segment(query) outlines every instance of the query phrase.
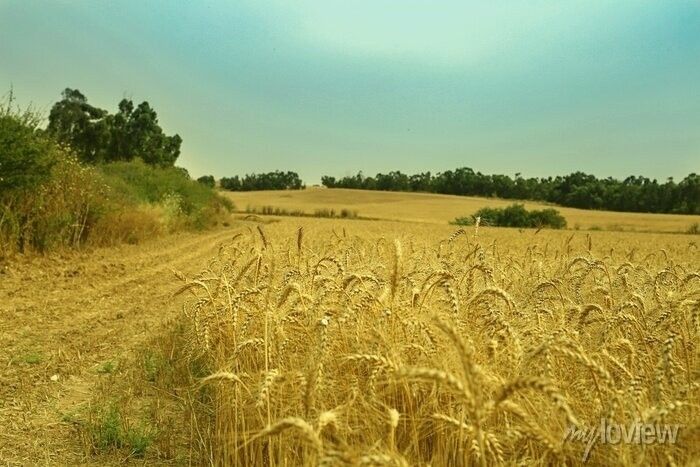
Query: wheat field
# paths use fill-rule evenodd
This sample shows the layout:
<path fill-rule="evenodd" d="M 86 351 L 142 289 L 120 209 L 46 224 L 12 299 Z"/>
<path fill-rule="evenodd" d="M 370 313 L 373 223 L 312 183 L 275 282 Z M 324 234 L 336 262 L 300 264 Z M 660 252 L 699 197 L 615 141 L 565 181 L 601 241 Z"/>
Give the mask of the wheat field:
<path fill-rule="evenodd" d="M 221 246 L 218 254 L 198 276 L 178 274 L 179 294 L 184 297 L 186 355 L 196 383 L 189 405 L 196 448 L 203 462 L 220 465 L 551 465 L 590 463 L 594 465 L 685 465 L 700 457 L 700 252 L 693 236 L 599 232 L 524 231 L 474 227 L 464 230 L 446 226 L 394 222 L 287 219 L 277 223 L 249 224 Z M 624 425 L 645 423 L 680 427 L 674 443 L 600 443 L 565 438 L 572 428 L 598 427 L 601 420 Z"/>
<path fill-rule="evenodd" d="M 348 209 L 357 212 L 361 217 L 384 220 L 394 220 L 438 224 L 446 224 L 458 217 L 470 215 L 484 207 L 503 208 L 516 201 L 510 200 L 424 193 L 387 192 L 347 189 L 312 187 L 302 190 L 231 192 L 223 192 L 241 210 L 259 210 L 267 206 L 292 211 L 301 211 L 310 214 L 319 209 Z M 569 229 L 641 232 L 664 232 L 685 233 L 694 224 L 700 223 L 700 215 L 686 215 L 620 212 L 587 210 L 555 206 L 567 220 Z M 532 201 L 522 201 L 527 209 L 543 209 L 552 206 Z"/>

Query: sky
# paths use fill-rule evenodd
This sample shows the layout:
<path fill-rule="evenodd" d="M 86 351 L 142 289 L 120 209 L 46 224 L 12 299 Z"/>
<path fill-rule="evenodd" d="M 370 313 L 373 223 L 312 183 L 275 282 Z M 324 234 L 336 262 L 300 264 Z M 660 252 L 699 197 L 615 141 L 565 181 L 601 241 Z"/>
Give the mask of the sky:
<path fill-rule="evenodd" d="M 12 87 L 20 105 L 32 104 L 47 113 L 65 87 L 78 88 L 92 104 L 114 112 L 123 96 L 152 104 L 167 135 L 178 133 L 184 139 L 179 164 L 195 175 L 212 174 L 218 177 L 280 169 L 297 171 L 308 184 L 318 183 L 322 175 L 344 176 L 356 173 L 442 171 L 466 166 L 485 173 L 532 176 L 560 175 L 580 170 L 603 177 L 642 175 L 663 180 L 700 171 L 700 1 L 554 0 L 460 0 L 257 0 L 120 0 L 0 0 L 0 96 Z"/>

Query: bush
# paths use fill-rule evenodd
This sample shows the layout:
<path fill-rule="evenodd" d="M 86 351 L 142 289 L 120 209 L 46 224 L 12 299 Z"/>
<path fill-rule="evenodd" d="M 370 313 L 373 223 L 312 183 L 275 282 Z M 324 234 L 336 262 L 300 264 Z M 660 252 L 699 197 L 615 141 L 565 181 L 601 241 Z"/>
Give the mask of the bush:
<path fill-rule="evenodd" d="M 557 210 L 550 208 L 542 210 L 536 210 L 530 211 L 530 217 L 533 227 L 547 227 L 557 229 L 566 228 L 567 224 L 566 220 Z"/>
<path fill-rule="evenodd" d="M 70 149 L 57 144 L 36 128 L 36 120 L 31 113 L 12 111 L 0 105 L 0 256 L 11 253 L 31 251 L 42 252 L 63 247 L 75 247 L 85 244 L 107 245 L 119 242 L 135 243 L 143 239 L 180 229 L 202 229 L 210 226 L 232 209 L 232 204 L 208 186 L 190 179 L 186 171 L 177 167 L 157 168 L 137 160 L 89 167 L 80 163 Z"/>
<path fill-rule="evenodd" d="M 41 252 L 62 247 L 74 247 L 87 243 L 105 245 L 123 241 L 131 243 L 166 232 L 184 228 L 203 229 L 215 223 L 232 209 L 232 203 L 212 190 L 214 179 L 210 176 L 200 178 L 200 183 L 191 179 L 185 169 L 176 167 L 153 167 L 137 159 L 94 166 L 81 164 L 72 149 L 59 143 L 39 127 L 42 117 L 31 110 L 22 111 L 15 108 L 11 93 L 8 100 L 0 105 L 0 257 L 7 253 L 31 251 Z"/>
<path fill-rule="evenodd" d="M 19 115 L 13 115 L 0 108 L 0 194 L 9 190 L 26 190 L 35 188 L 48 177 L 53 162 L 52 153 L 59 148 L 49 140 L 42 136 L 27 118 Z"/>
<path fill-rule="evenodd" d="M 120 204 L 133 205 L 152 204 L 161 206 L 163 214 L 168 218 L 166 223 L 171 225 L 177 222 L 183 223 L 186 227 L 205 228 L 219 216 L 228 213 L 232 208 L 232 203 L 207 186 L 191 179 L 186 173 L 175 167 L 160 168 L 151 166 L 139 160 L 135 160 L 128 162 L 119 162 L 101 165 L 99 169 L 120 200 Z"/>
<path fill-rule="evenodd" d="M 71 152 L 45 136 L 37 127 L 38 117 L 30 111 L 23 112 L 12 110 L 11 103 L 0 107 L 0 252 L 33 250 L 43 251 L 60 246 L 75 246 L 85 240 L 95 219 L 102 214 L 106 188 L 93 169 L 82 166 Z"/>
<path fill-rule="evenodd" d="M 504 208 L 492 208 L 486 207 L 479 210 L 471 216 L 456 218 L 453 223 L 459 225 L 473 225 L 478 217 L 482 226 L 488 226 L 530 228 L 538 228 L 547 227 L 557 229 L 565 228 L 567 224 L 565 218 L 556 210 L 551 208 L 540 210 L 527 211 L 522 204 L 514 204 Z"/>

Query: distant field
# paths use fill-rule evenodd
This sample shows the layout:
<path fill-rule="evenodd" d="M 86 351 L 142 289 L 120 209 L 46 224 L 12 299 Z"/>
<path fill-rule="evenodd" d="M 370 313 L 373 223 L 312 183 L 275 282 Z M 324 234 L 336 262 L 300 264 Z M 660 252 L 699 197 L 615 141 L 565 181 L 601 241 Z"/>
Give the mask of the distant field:
<path fill-rule="evenodd" d="M 508 200 L 419 193 L 406 193 L 340 189 L 310 188 L 305 190 L 295 191 L 226 192 L 227 196 L 234 202 L 239 210 L 269 206 L 290 210 L 301 210 L 312 214 L 315 209 L 334 209 L 338 211 L 343 208 L 357 210 L 360 216 L 380 219 L 445 224 L 460 216 L 468 215 L 485 206 L 502 207 L 513 203 L 513 200 Z M 663 214 L 625 213 L 605 211 L 594 211 L 560 207 L 556 207 L 567 219 L 569 228 L 635 231 L 670 232 L 686 232 L 692 223 L 700 222 L 700 216 Z M 540 209 L 547 206 L 541 203 L 523 202 L 528 209 Z"/>

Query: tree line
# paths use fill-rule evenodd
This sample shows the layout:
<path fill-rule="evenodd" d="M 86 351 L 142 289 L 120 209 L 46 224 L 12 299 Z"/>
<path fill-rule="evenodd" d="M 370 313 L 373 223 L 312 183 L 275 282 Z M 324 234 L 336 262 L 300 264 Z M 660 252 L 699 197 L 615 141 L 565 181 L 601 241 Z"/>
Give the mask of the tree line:
<path fill-rule="evenodd" d="M 475 171 L 470 168 L 458 168 L 433 175 L 429 172 L 408 175 L 396 170 L 385 174 L 379 173 L 374 177 L 366 177 L 362 173 L 337 179 L 331 176 L 322 176 L 322 184 L 329 188 L 347 188 L 371 190 L 420 192 L 513 199 L 546 201 L 569 207 L 618 211 L 668 213 L 700 214 L 700 177 L 693 172 L 678 183 L 671 178 L 661 184 L 655 179 L 638 176 L 630 176 L 621 181 L 613 178 L 600 178 L 581 172 L 577 172 L 564 176 L 540 178 L 526 178 L 517 173 L 513 179 L 507 175 L 490 175 Z"/>
<path fill-rule="evenodd" d="M 220 179 L 220 185 L 222 189 L 233 191 L 277 190 L 284 190 L 291 189 L 298 190 L 306 187 L 297 173 L 290 171 L 274 171 L 272 172 L 257 174 L 248 174 L 243 177 L 236 176 L 230 177 L 224 177 Z"/>
<path fill-rule="evenodd" d="M 630 176 L 621 181 L 613 178 L 600 178 L 581 172 L 546 178 L 483 174 L 467 167 L 434 174 L 427 172 L 408 175 L 398 171 L 367 177 L 361 173 L 337 179 L 330 176 L 322 176 L 323 185 L 330 188 L 353 188 L 371 190 L 424 192 L 447 194 L 545 201 L 571 207 L 620 211 L 700 214 L 700 177 L 693 172 L 678 183 L 671 178 L 664 182 L 639 176 Z M 61 99 L 51 108 L 45 133 L 53 140 L 69 146 L 82 162 L 91 164 L 133 160 L 137 158 L 152 166 L 173 167 L 180 154 L 182 140 L 179 135 L 166 135 L 160 126 L 156 111 L 145 101 L 137 105 L 130 99 L 121 99 L 114 114 L 90 104 L 86 96 L 76 89 L 65 88 Z M 303 189 L 305 185 L 296 172 L 274 171 L 273 172 L 221 178 L 220 187 L 232 191 Z M 207 176 L 203 183 L 210 186 L 214 184 L 213 177 Z"/>

